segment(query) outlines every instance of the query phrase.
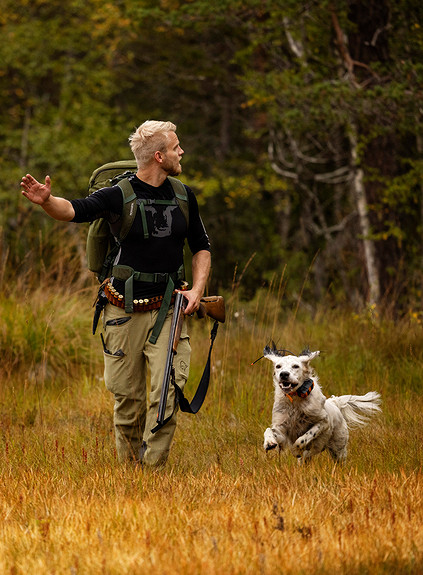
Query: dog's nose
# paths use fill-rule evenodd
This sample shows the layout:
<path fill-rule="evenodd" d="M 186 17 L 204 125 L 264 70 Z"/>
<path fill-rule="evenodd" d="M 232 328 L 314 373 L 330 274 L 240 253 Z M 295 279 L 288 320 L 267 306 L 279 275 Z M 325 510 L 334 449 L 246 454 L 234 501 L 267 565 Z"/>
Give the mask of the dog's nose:
<path fill-rule="evenodd" d="M 289 375 L 290 375 L 288 371 L 283 371 L 281 372 L 280 372 L 279 376 L 281 380 L 285 380 L 289 379 Z"/>

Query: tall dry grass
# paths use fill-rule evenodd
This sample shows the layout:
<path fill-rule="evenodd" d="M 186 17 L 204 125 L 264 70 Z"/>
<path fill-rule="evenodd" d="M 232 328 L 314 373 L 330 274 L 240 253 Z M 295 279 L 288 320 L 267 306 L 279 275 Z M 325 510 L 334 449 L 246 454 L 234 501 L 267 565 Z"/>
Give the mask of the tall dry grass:
<path fill-rule="evenodd" d="M 252 302 L 240 302 L 235 295 L 228 297 L 228 320 L 219 330 L 214 352 L 212 384 L 205 404 L 197 417 L 181 414 L 172 452 L 166 469 L 139 471 L 116 462 L 112 424 L 112 401 L 103 384 L 100 343 L 90 335 L 92 292 L 67 293 L 64 305 L 60 286 L 33 292 L 25 313 L 21 313 L 13 299 L 0 299 L 0 341 L 4 357 L 0 395 L 1 536 L 0 541 L 0 574 L 140 574 L 145 572 L 187 574 L 421 573 L 423 569 L 422 437 L 423 421 L 422 399 L 423 331 L 416 315 L 398 322 L 378 317 L 374 309 L 359 315 L 343 310 L 318 310 L 312 317 L 301 308 L 285 309 L 283 280 L 276 280 Z M 336 466 L 325 453 L 303 468 L 288 453 L 262 452 L 262 433 L 270 422 L 273 395 L 270 363 L 264 359 L 251 366 L 271 339 L 296 353 L 307 345 L 323 353 L 314 363 L 326 395 L 374 390 L 382 392 L 384 413 L 367 427 L 352 433 L 347 465 Z M 209 324 L 190 319 L 193 350 L 192 381 L 198 380 L 207 355 Z"/>

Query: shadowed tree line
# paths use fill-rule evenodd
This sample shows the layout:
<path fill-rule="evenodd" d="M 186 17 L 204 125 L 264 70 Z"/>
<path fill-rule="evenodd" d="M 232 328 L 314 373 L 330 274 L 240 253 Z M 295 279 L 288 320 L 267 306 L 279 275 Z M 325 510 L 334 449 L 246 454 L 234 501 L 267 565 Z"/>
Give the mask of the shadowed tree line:
<path fill-rule="evenodd" d="M 69 225 L 65 235 L 57 233 L 57 225 L 19 197 L 19 178 L 28 171 L 40 178 L 51 175 L 55 193 L 72 199 L 85 194 L 90 173 L 103 162 L 131 157 L 126 137 L 144 119 L 169 119 L 175 122 L 185 151 L 183 179 L 196 191 L 214 248 L 212 291 L 227 289 L 240 283 L 246 297 L 251 297 L 257 287 L 284 273 L 288 301 L 302 291 L 303 301 L 312 303 L 328 297 L 334 304 L 383 304 L 400 313 L 417 307 L 421 301 L 423 248 L 422 239 L 423 59 L 422 6 L 417 0 L 326 1 L 268 0 L 161 0 L 128 0 L 115 2 L 39 0 L 0 0 L 0 104 L 1 236 L 2 280 L 24 275 L 30 283 L 41 269 L 55 269 L 58 257 L 77 261 L 84 279 L 84 229 Z M 78 267 L 69 265 L 71 281 L 76 281 Z"/>

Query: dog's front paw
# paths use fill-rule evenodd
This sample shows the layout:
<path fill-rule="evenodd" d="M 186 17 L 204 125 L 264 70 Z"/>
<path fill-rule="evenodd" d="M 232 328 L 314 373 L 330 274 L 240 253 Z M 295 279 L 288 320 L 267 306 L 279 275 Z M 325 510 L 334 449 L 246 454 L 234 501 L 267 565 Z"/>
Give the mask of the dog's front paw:
<path fill-rule="evenodd" d="M 294 448 L 295 447 L 299 450 L 304 450 L 307 446 L 309 442 L 308 441 L 304 434 L 298 438 L 294 444 Z"/>
<path fill-rule="evenodd" d="M 265 430 L 264 437 L 264 442 L 263 446 L 266 451 L 272 450 L 278 446 L 278 443 L 271 429 L 269 428 Z"/>
<path fill-rule="evenodd" d="M 307 443 L 303 435 L 296 440 L 291 449 L 292 452 L 294 456 L 298 457 L 302 457 L 304 450 L 307 446 Z"/>

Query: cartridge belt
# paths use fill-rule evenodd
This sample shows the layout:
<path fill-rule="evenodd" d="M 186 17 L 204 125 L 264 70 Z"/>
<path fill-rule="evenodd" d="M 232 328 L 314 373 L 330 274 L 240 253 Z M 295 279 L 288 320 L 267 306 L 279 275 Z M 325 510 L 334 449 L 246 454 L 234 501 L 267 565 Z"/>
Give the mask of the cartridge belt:
<path fill-rule="evenodd" d="M 184 268 L 182 264 L 176 272 L 166 273 L 156 273 L 140 272 L 135 270 L 130 266 L 118 264 L 113 266 L 112 271 L 112 276 L 121 281 L 125 282 L 125 291 L 124 295 L 125 301 L 125 312 L 130 313 L 134 311 L 133 305 L 134 297 L 134 282 L 144 282 L 156 284 L 161 283 L 166 284 L 166 288 L 164 294 L 164 306 L 160 322 L 164 319 L 167 310 L 170 304 L 170 298 L 173 292 L 176 282 L 184 281 Z M 154 339 L 157 335 L 155 333 Z"/>
<path fill-rule="evenodd" d="M 134 312 L 145 312 L 160 308 L 163 300 L 163 296 L 154 296 L 154 297 L 142 299 L 133 299 L 133 306 Z M 104 292 L 108 301 L 112 304 L 125 310 L 125 297 L 117 291 L 109 281 L 104 287 Z M 170 303 L 173 304 L 174 302 L 176 291 L 174 291 L 172 295 Z M 180 289 L 184 291 L 187 286 L 183 285 Z"/>

